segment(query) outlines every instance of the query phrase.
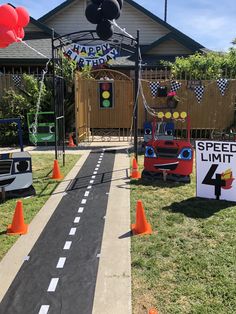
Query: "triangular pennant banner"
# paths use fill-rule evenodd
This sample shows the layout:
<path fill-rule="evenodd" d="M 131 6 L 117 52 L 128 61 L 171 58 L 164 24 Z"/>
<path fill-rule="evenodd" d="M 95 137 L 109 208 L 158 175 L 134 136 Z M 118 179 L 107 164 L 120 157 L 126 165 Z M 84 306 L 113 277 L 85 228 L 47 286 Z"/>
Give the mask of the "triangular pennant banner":
<path fill-rule="evenodd" d="M 226 79 L 220 78 L 222 79 L 217 79 L 217 84 L 222 96 L 224 96 L 226 90 L 228 85 L 228 80 Z"/>
<path fill-rule="evenodd" d="M 158 81 L 156 82 L 149 82 L 149 84 L 152 96 L 155 97 L 157 96 L 158 87 L 160 86 L 160 82 Z"/>
<path fill-rule="evenodd" d="M 197 99 L 198 103 L 200 103 L 202 99 L 204 92 L 204 86 L 200 85 L 198 87 L 197 85 L 194 89 L 195 95 Z"/>
<path fill-rule="evenodd" d="M 180 88 L 182 84 L 182 83 L 175 81 L 171 81 L 171 92 L 174 92 L 178 90 L 179 88 L 180 90 Z"/>

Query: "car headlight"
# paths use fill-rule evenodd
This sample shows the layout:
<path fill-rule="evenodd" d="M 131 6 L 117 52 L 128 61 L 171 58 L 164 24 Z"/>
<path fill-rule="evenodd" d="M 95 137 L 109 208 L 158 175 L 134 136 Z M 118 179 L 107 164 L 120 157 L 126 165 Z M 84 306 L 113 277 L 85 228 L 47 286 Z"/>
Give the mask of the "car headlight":
<path fill-rule="evenodd" d="M 49 133 L 55 133 L 55 127 L 53 126 L 49 126 Z"/>
<path fill-rule="evenodd" d="M 146 134 L 144 135 L 151 135 L 152 134 L 152 130 L 150 128 L 146 128 L 144 133 Z"/>
<path fill-rule="evenodd" d="M 157 157 L 155 152 L 153 148 L 153 147 L 150 146 L 146 146 L 145 153 L 145 157 Z"/>
<path fill-rule="evenodd" d="M 185 160 L 191 160 L 192 158 L 192 149 L 190 148 L 183 148 L 178 156 L 178 159 Z"/>
<path fill-rule="evenodd" d="M 14 169 L 15 171 L 13 172 L 18 173 L 24 173 L 28 171 L 30 171 L 30 160 L 22 160 L 18 161 L 15 161 L 14 163 L 15 169 Z"/>

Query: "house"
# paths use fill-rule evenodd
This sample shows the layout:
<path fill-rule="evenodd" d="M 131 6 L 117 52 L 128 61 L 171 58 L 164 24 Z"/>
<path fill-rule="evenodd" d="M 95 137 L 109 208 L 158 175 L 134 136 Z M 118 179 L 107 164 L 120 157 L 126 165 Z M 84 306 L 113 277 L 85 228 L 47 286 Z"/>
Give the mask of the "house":
<path fill-rule="evenodd" d="M 89 23 L 85 16 L 85 10 L 89 0 L 67 0 L 37 20 L 31 17 L 29 25 L 25 28 L 25 34 L 24 43 L 15 43 L 4 49 L 0 49 L 0 71 L 4 73 L 12 72 L 23 73 L 21 72 L 36 73 L 45 65 L 47 61 L 52 55 L 51 41 L 53 29 L 56 35 L 64 35 L 83 30 L 94 30 L 96 25 Z M 160 64 L 160 60 L 174 60 L 176 56 L 187 56 L 198 51 L 203 52 L 205 48 L 200 44 L 195 41 L 132 0 L 124 0 L 121 17 L 116 21 L 118 25 L 134 37 L 136 37 L 138 28 L 140 31 L 140 42 L 143 66 L 147 68 L 155 68 Z M 134 67 L 134 61 L 128 56 L 121 56 L 110 66 L 116 69 L 124 70 L 128 71 Z M 116 28 L 115 31 L 121 33 L 120 29 Z"/>

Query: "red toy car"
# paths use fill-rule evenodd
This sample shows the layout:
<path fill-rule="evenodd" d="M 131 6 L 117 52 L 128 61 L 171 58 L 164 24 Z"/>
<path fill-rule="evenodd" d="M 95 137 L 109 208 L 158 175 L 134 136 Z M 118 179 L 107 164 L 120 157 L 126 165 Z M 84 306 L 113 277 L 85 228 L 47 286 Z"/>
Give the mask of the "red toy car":
<path fill-rule="evenodd" d="M 161 122 L 163 128 L 160 128 L 160 123 L 158 123 L 158 127 L 155 129 L 159 130 L 162 129 L 162 133 L 154 131 L 155 138 L 149 141 L 145 147 L 144 168 L 142 174 L 142 178 L 150 178 L 154 179 L 163 178 L 169 180 L 188 183 L 190 182 L 190 175 L 193 169 L 193 148 L 191 144 L 189 139 L 178 139 L 174 138 L 174 122 L 165 123 L 167 122 Z M 188 138 L 190 133 L 188 132 Z"/>

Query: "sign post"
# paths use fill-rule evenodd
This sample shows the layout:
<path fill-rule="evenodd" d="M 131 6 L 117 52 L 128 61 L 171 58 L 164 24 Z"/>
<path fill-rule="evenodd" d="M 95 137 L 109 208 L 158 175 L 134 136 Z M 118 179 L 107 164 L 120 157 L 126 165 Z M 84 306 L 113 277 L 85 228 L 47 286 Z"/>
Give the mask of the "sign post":
<path fill-rule="evenodd" d="M 236 142 L 227 142 L 205 141 L 196 141 L 196 166 L 197 188 L 197 196 L 212 199 L 234 201 L 236 201 L 236 184 L 235 180 L 236 164 Z"/>

